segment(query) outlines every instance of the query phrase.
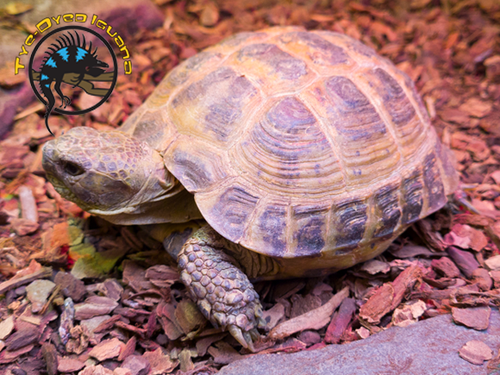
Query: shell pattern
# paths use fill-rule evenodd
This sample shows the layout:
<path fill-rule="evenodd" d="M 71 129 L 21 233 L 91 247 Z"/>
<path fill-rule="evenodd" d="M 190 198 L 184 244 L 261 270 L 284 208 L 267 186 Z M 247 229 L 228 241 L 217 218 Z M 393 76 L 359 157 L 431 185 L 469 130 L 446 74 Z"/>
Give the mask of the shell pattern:
<path fill-rule="evenodd" d="M 412 223 L 442 207 L 457 184 L 457 177 L 445 147 L 441 145 L 411 80 L 389 61 L 377 55 L 372 49 L 345 35 L 324 31 L 308 31 L 293 27 L 284 27 L 238 34 L 190 58 L 170 72 L 147 101 L 127 122 L 122 129 L 147 142 L 164 154 L 165 165 L 195 197 L 198 207 L 209 224 L 224 237 L 254 251 L 279 258 L 324 257 L 347 256 L 358 248 L 373 249 L 381 242 L 385 246 Z"/>

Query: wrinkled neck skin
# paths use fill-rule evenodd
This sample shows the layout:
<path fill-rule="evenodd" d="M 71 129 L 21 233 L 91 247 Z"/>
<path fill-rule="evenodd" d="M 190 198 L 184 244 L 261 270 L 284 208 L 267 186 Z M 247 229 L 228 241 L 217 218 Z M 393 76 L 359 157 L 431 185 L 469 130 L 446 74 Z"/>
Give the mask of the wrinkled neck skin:
<path fill-rule="evenodd" d="M 147 225 L 165 223 L 184 223 L 193 220 L 203 218 L 194 200 L 194 196 L 185 190 L 182 185 L 178 184 L 175 188 L 156 201 L 152 202 L 139 202 L 135 205 L 132 205 L 125 210 L 116 211 L 100 212 L 96 210 L 87 211 L 98 216 L 114 224 L 123 225 Z"/>
<path fill-rule="evenodd" d="M 124 204 L 122 203 L 120 208 L 113 210 L 108 210 L 90 209 L 88 212 L 101 217 L 106 220 L 114 224 L 123 225 L 144 225 L 164 223 L 183 223 L 191 220 L 203 218 L 194 200 L 194 196 L 185 190 L 179 181 L 165 168 L 163 159 L 159 153 L 153 150 L 151 154 L 152 161 L 152 165 L 157 166 L 156 170 L 151 171 L 142 187 L 129 201 Z M 158 194 L 154 197 L 152 193 Z"/>
<path fill-rule="evenodd" d="M 201 217 L 192 195 L 188 193 L 180 183 L 165 167 L 162 155 L 146 143 L 135 139 L 126 133 L 119 131 L 100 132 L 91 128 L 80 127 L 72 129 L 62 136 L 46 143 L 43 149 L 43 167 L 49 180 L 63 197 L 74 202 L 84 210 L 113 223 L 122 225 L 184 222 Z"/>

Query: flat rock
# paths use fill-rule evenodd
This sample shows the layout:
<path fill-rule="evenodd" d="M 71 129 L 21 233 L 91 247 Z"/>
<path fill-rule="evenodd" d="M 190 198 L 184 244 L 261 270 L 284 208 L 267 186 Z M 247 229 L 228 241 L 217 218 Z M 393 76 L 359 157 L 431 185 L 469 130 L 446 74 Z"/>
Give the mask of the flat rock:
<path fill-rule="evenodd" d="M 221 369 L 220 375 L 262 375 L 285 374 L 304 375 L 313 373 L 317 375 L 328 374 L 344 375 L 342 374 L 372 375 L 384 373 L 413 374 L 452 374 L 456 375 L 487 374 L 487 362 L 477 366 L 459 357 L 459 352 L 466 343 L 473 340 L 481 341 L 490 348 L 498 348 L 500 344 L 500 313 L 496 310 L 491 310 L 490 327 L 484 331 L 478 331 L 453 323 L 451 315 L 443 315 L 416 323 L 405 328 L 393 327 L 383 332 L 371 336 L 366 339 L 342 345 L 330 345 L 321 349 L 288 354 L 281 353 L 277 354 L 256 355 L 236 361 Z"/>

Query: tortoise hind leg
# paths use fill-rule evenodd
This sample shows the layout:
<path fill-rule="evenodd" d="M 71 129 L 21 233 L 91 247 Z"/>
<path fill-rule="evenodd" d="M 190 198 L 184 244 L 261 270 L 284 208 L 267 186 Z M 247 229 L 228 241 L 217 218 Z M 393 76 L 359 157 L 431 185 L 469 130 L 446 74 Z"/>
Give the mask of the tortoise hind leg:
<path fill-rule="evenodd" d="M 203 315 L 215 326 L 229 331 L 241 345 L 253 351 L 253 340 L 259 337 L 256 327 L 263 325 L 262 314 L 262 308 L 259 298 L 247 276 L 235 265 L 236 261 L 223 251 L 226 241 L 209 226 L 205 226 L 192 235 L 183 246 L 178 256 L 178 263 L 181 275 L 181 279 L 188 289 L 192 298 L 197 304 Z"/>

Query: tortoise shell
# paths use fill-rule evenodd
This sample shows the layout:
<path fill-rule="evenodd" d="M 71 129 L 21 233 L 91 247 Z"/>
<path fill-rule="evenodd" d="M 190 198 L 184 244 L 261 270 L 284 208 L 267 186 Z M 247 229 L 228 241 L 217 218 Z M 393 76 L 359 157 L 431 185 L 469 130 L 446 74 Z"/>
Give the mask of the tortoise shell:
<path fill-rule="evenodd" d="M 279 27 L 256 32 L 240 33 L 188 59 L 169 73 L 146 102 L 121 129 L 145 141 L 163 153 L 166 168 L 192 193 L 203 216 L 212 227 L 226 238 L 256 252 L 280 258 L 311 256 L 347 255 L 357 248 L 371 249 L 383 242 L 385 247 L 410 224 L 442 207 L 457 184 L 457 177 L 446 148 L 441 145 L 411 80 L 388 60 L 377 55 L 374 50 L 345 35 L 326 31 L 308 31 L 294 27 Z"/>

